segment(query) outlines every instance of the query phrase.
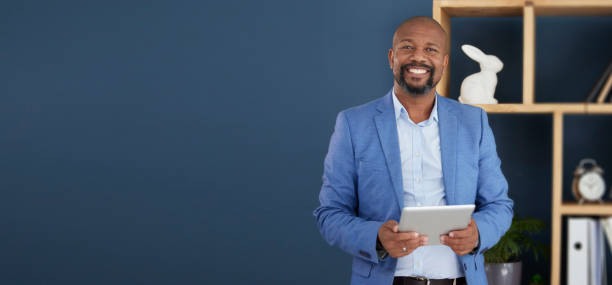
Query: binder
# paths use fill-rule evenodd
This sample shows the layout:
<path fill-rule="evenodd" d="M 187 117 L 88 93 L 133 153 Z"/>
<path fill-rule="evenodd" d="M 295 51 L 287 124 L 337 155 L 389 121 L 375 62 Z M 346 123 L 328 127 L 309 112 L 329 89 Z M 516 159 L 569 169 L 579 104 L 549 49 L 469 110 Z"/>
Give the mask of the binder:
<path fill-rule="evenodd" d="M 612 253 L 612 217 L 602 217 L 600 220 L 601 223 L 603 228 L 608 242 L 609 248 L 611 251 Z"/>
<path fill-rule="evenodd" d="M 611 252 L 612 252 L 612 217 L 604 217 L 600 218 L 600 223 L 602 227 L 603 231 L 608 242 L 608 247 Z M 607 269 L 606 261 L 605 257 L 606 255 L 602 253 L 604 257 L 603 260 L 602 266 L 604 270 L 602 273 L 602 284 L 608 284 L 607 281 L 607 273 L 606 269 Z M 602 247 L 603 249 L 603 244 Z"/>
<path fill-rule="evenodd" d="M 567 271 L 567 284 L 601 285 L 606 284 L 605 253 L 603 231 L 604 224 L 600 221 L 592 218 L 568 218 Z"/>
<path fill-rule="evenodd" d="M 568 236 L 567 253 L 567 284 L 589 284 L 588 263 L 589 263 L 588 252 L 588 245 L 589 241 L 588 234 L 588 218 L 568 218 L 568 231 L 567 238 Z"/>
<path fill-rule="evenodd" d="M 594 219 L 590 219 L 588 222 L 589 228 L 589 237 L 590 241 L 589 246 L 589 253 L 590 261 L 589 259 L 590 283 L 588 284 L 601 285 L 602 283 L 602 274 L 604 270 L 602 267 L 602 263 L 605 257 L 604 255 L 605 251 L 603 240 L 603 234 L 601 224 L 598 220 Z"/>

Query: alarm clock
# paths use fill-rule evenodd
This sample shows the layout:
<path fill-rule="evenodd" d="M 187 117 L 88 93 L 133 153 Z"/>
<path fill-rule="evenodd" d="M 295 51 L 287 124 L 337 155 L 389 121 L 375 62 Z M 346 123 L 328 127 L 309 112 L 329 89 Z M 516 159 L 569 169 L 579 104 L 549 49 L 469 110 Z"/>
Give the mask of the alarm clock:
<path fill-rule="evenodd" d="M 601 198 L 603 197 L 605 190 L 605 183 L 602 176 L 604 172 L 602 168 L 598 166 L 594 159 L 587 158 L 580 161 L 579 165 L 574 172 L 574 177 L 572 185 L 572 192 L 576 200 L 583 204 L 584 201 L 591 202 L 602 202 Z"/>

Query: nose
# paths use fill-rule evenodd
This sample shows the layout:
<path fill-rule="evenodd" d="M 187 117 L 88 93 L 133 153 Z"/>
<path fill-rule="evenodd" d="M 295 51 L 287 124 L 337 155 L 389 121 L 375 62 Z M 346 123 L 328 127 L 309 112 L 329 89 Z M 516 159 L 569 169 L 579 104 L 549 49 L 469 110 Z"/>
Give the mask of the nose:
<path fill-rule="evenodd" d="M 419 63 L 422 63 L 426 61 L 425 51 L 424 51 L 421 49 L 415 49 L 411 54 L 410 58 L 408 58 L 412 61 L 415 61 Z"/>

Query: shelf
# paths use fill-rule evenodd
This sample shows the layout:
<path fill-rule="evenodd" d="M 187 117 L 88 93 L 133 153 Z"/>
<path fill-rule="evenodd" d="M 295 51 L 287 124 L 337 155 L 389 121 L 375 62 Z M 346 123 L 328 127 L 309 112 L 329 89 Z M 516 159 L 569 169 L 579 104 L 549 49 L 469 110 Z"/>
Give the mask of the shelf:
<path fill-rule="evenodd" d="M 534 0 L 535 11 L 537 16 L 607 16 L 612 15 L 612 1 L 608 0 L 583 0 L 579 1 L 573 0 Z"/>
<path fill-rule="evenodd" d="M 534 7 L 536 16 L 601 16 L 612 15 L 612 1 L 606 0 L 583 0 L 579 1 L 573 0 L 505 0 L 501 1 L 479 0 L 433 0 L 451 17 L 500 17 L 523 16 L 523 7 L 531 3 Z"/>
<path fill-rule="evenodd" d="M 523 15 L 524 0 L 488 1 L 490 0 L 434 0 L 434 2 L 438 2 L 440 8 L 441 8 L 451 17 L 496 17 L 519 16 Z"/>
<path fill-rule="evenodd" d="M 610 103 L 593 103 L 591 104 L 587 104 L 587 113 L 590 114 L 612 114 L 612 104 Z"/>
<path fill-rule="evenodd" d="M 571 215 L 594 216 L 612 216 L 612 202 L 596 203 L 589 203 L 579 204 L 576 202 L 564 202 L 560 208 L 560 213 L 563 215 Z"/>
<path fill-rule="evenodd" d="M 584 103 L 537 103 L 535 104 L 475 104 L 475 106 L 481 107 L 488 113 L 497 113 L 501 114 L 508 113 L 523 113 L 527 114 L 531 113 L 540 114 L 551 114 L 555 112 L 559 112 L 567 114 L 612 114 L 612 104 L 608 103 L 601 104 L 591 103 L 588 104 Z"/>

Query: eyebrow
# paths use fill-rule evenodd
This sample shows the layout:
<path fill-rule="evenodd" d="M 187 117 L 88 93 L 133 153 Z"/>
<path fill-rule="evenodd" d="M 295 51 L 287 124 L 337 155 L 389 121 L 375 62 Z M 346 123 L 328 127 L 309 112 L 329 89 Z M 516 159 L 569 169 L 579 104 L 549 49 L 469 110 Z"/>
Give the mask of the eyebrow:
<path fill-rule="evenodd" d="M 435 46 L 439 48 L 441 48 L 440 45 L 437 44 L 432 42 L 427 42 L 426 44 L 430 46 Z M 399 41 L 399 43 L 404 42 L 413 42 L 413 40 L 409 39 L 403 39 Z"/>

